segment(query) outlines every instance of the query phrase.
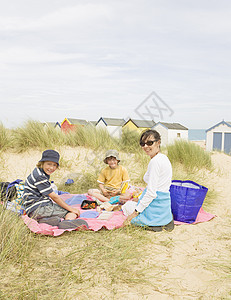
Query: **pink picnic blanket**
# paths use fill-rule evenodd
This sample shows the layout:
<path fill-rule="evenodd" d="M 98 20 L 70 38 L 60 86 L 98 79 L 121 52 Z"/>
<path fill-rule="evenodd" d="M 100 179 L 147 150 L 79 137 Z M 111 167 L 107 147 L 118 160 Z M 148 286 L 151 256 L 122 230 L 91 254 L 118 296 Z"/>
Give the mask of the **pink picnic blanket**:
<path fill-rule="evenodd" d="M 121 211 L 115 211 L 117 212 L 112 212 L 112 216 L 107 220 L 99 220 L 96 218 L 80 218 L 87 222 L 89 226 L 89 230 L 96 231 L 101 230 L 99 229 L 105 228 L 109 230 L 120 228 L 126 218 Z M 62 232 L 69 231 L 77 230 L 79 229 L 60 229 L 56 226 L 52 226 L 44 223 L 39 224 L 37 221 L 30 218 L 26 215 L 23 215 L 22 218 L 24 222 L 31 231 L 38 234 L 58 236 L 64 233 Z M 191 224 L 196 224 L 196 223 L 208 221 L 215 217 L 215 216 L 211 214 L 206 212 L 201 208 L 198 214 L 196 221 Z M 65 201 L 74 196 L 76 196 L 72 194 L 64 194 L 59 196 Z M 78 208 L 80 210 L 80 214 L 87 211 L 80 208 L 80 204 L 74 204 L 73 206 Z M 188 224 L 178 221 L 174 221 L 174 224 Z M 87 198 L 91 200 L 90 196 L 87 195 Z M 92 209 L 91 211 L 96 211 Z"/>
<path fill-rule="evenodd" d="M 123 214 L 122 211 L 115 211 L 117 212 L 112 212 L 112 216 L 107 220 L 99 220 L 96 218 L 79 218 L 84 220 L 88 223 L 89 227 L 89 230 L 96 231 L 100 230 L 101 228 L 105 228 L 109 230 L 110 230 L 121 227 L 123 223 L 126 218 Z M 40 234 L 56 236 L 62 235 L 61 234 L 65 231 L 79 230 L 78 229 L 60 229 L 56 226 L 52 226 L 44 223 L 39 224 L 37 221 L 30 218 L 26 215 L 25 214 L 22 218 L 24 222 L 32 232 Z M 71 194 L 64 194 L 60 196 L 64 201 L 65 201 L 70 198 L 76 195 Z M 77 207 L 80 211 L 80 214 L 87 211 L 81 209 L 79 204 L 74 204 L 73 207 Z M 90 196 L 87 196 L 88 199 L 91 199 Z M 92 209 L 91 211 L 97 211 L 93 209 Z"/>
<path fill-rule="evenodd" d="M 204 211 L 202 207 L 201 207 L 198 214 L 196 219 L 195 222 L 194 222 L 190 224 L 195 224 L 205 222 L 210 220 L 215 217 L 217 216 Z M 174 220 L 174 224 L 177 225 L 185 224 L 190 225 L 189 223 L 182 222 Z"/>

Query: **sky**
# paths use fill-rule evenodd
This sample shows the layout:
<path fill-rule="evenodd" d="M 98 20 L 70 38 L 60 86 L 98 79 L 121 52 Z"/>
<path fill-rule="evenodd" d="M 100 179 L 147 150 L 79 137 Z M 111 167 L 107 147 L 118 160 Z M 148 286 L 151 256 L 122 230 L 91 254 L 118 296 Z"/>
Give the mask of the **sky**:
<path fill-rule="evenodd" d="M 231 122 L 231 1 L 227 0 L 74 0 L 0 0 L 0 122 L 7 128 L 21 127 L 29 120 L 44 122 L 61 122 L 66 118 L 84 119 L 88 121 L 97 121 L 100 117 L 146 119 L 152 119 L 156 122 L 174 122 L 179 123 L 191 129 L 207 129 L 223 120 Z"/>

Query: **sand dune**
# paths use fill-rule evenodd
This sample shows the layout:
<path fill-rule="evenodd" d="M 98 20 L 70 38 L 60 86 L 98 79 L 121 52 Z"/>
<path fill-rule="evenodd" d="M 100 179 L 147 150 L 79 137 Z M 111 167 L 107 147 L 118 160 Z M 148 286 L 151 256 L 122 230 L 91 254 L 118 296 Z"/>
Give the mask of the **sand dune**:
<path fill-rule="evenodd" d="M 144 257 L 142 257 L 142 263 L 147 265 L 147 275 L 151 282 L 153 279 L 153 288 L 149 285 L 145 291 L 145 299 L 231 299 L 231 281 L 227 274 L 230 269 L 231 255 L 230 257 L 231 244 L 230 240 L 231 234 L 230 230 L 231 226 L 230 222 L 231 218 L 231 156 L 216 152 L 212 154 L 212 159 L 214 166 L 214 172 L 206 172 L 206 180 L 209 186 L 213 186 L 218 195 L 216 201 L 205 210 L 216 215 L 217 217 L 208 222 L 195 225 L 181 225 L 176 227 L 172 233 L 156 233 L 155 236 L 149 232 L 145 233 L 154 241 L 152 246 L 144 247 Z M 4 153 L 1 160 L 0 178 L 4 181 L 11 181 L 19 178 L 24 180 L 34 167 L 41 155 L 39 151 L 30 150 L 26 153 L 21 154 L 9 153 Z M 76 148 L 74 149 L 66 147 L 60 151 L 64 160 L 68 161 L 72 160 L 71 172 L 78 172 L 87 166 L 86 155 L 90 156 L 91 152 L 83 148 Z M 139 283 L 137 286 L 132 288 L 122 284 L 117 299 L 139 299 L 140 291 Z M 149 262 L 155 260 L 155 266 L 161 270 L 158 278 L 154 274 L 154 270 L 148 269 Z M 68 169 L 67 167 L 57 172 L 55 179 L 58 183 L 64 176 Z M 165 266 L 167 272 L 163 272 L 163 265 Z M 158 285 L 158 291 L 154 286 Z"/>

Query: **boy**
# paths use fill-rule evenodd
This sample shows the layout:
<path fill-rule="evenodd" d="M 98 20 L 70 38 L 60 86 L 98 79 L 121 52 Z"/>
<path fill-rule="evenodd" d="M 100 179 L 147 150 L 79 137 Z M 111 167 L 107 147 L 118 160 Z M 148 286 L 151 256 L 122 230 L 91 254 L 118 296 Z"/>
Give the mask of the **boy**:
<path fill-rule="evenodd" d="M 108 150 L 106 153 L 104 160 L 103 160 L 105 164 L 108 164 L 108 166 L 102 170 L 99 176 L 97 181 L 99 185 L 100 190 L 96 189 L 92 189 L 88 190 L 88 194 L 94 197 L 103 202 L 107 202 L 112 197 L 117 196 L 117 203 L 120 200 L 128 200 L 131 198 L 131 194 L 127 191 L 121 195 L 121 184 L 124 182 L 130 182 L 127 170 L 122 166 L 118 165 L 120 161 L 118 152 L 115 150 Z"/>
<path fill-rule="evenodd" d="M 50 182 L 49 183 L 50 176 L 59 166 L 59 160 L 60 156 L 58 152 L 54 150 L 46 150 L 42 153 L 42 157 L 33 171 L 26 179 L 25 184 L 23 198 L 24 205 L 26 213 L 28 216 L 38 221 L 38 223 L 46 223 L 50 225 L 57 226 L 62 229 L 69 228 L 75 228 L 81 225 L 85 225 L 88 227 L 87 223 L 83 220 L 75 220 L 80 216 L 80 211 L 76 208 L 72 207 L 68 205 L 52 190 Z M 61 222 L 61 218 L 65 218 L 65 221 Z"/>

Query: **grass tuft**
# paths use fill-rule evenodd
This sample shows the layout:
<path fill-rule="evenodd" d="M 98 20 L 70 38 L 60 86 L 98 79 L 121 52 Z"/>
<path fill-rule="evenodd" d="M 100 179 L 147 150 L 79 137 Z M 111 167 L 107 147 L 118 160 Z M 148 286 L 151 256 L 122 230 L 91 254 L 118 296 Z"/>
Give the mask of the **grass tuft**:
<path fill-rule="evenodd" d="M 195 169 L 200 169 L 205 168 L 210 170 L 212 167 L 211 157 L 209 153 L 205 152 L 202 148 L 195 144 L 191 142 L 181 140 L 179 141 L 175 141 L 175 143 L 171 144 L 166 147 L 167 148 L 168 156 L 172 164 L 179 163 L 183 165 L 187 170 L 191 171 Z"/>
<path fill-rule="evenodd" d="M 10 262 L 16 263 L 21 262 L 26 259 L 34 245 L 32 235 L 27 228 L 19 216 L 4 208 L 3 205 L 0 205 L 0 263 L 0 267 Z"/>
<path fill-rule="evenodd" d="M 3 151 L 11 147 L 12 144 L 11 139 L 11 131 L 7 129 L 0 123 L 0 151 Z"/>
<path fill-rule="evenodd" d="M 92 126 L 82 127 L 83 126 L 78 126 L 73 130 L 62 134 L 65 135 L 65 144 L 70 146 L 72 147 L 81 146 L 95 150 L 96 149 L 107 149 L 114 148 L 118 145 L 117 141 L 110 136 L 107 130 L 103 129 L 98 129 Z"/>
<path fill-rule="evenodd" d="M 122 135 L 120 141 L 120 149 L 124 151 L 125 152 L 129 152 L 136 153 L 139 149 L 140 148 L 139 141 L 140 135 L 138 132 L 125 129 L 124 131 L 123 129 Z"/>
<path fill-rule="evenodd" d="M 18 274 L 17 280 L 13 281 L 10 286 L 6 285 L 2 291 L 2 298 L 10 299 L 9 295 L 20 295 L 19 299 L 53 299 L 58 295 L 65 299 L 84 299 L 93 298 L 97 299 L 96 293 L 96 289 L 100 287 L 101 295 L 105 290 L 105 296 L 111 298 L 112 294 L 117 292 L 118 286 L 126 285 L 132 287 L 134 284 L 145 285 L 149 283 L 149 279 L 146 275 L 147 265 L 140 264 L 140 258 L 143 254 L 144 246 L 151 241 L 149 237 L 142 228 L 131 227 L 129 228 L 108 231 L 103 229 L 98 232 L 67 232 L 57 239 L 46 237 L 37 237 L 36 253 L 32 254 L 28 263 L 22 264 L 16 269 Z M 156 239 L 153 235 L 152 241 Z"/>
<path fill-rule="evenodd" d="M 38 122 L 33 121 L 29 120 L 23 127 L 16 128 L 13 132 L 13 143 L 14 147 L 17 152 L 23 152 L 31 148 L 37 148 L 41 150 L 44 149 L 53 148 L 54 146 L 58 146 L 64 144 L 65 138 L 61 131 L 55 130 L 55 128 L 49 127 L 44 127 L 44 125 Z"/>

